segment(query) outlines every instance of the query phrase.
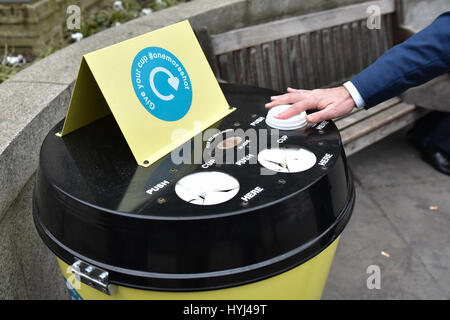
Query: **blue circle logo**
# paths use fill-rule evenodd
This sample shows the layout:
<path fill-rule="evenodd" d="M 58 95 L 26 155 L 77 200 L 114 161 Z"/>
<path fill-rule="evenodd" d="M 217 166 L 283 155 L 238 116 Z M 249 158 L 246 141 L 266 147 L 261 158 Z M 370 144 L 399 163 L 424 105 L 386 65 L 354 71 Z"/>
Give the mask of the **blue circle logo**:
<path fill-rule="evenodd" d="M 192 88 L 189 76 L 181 62 L 170 52 L 164 49 L 157 47 L 147 47 L 139 52 L 133 60 L 131 76 L 134 89 L 137 96 L 142 105 L 154 116 L 162 120 L 169 121 L 175 121 L 184 117 L 190 109 L 192 101 Z"/>

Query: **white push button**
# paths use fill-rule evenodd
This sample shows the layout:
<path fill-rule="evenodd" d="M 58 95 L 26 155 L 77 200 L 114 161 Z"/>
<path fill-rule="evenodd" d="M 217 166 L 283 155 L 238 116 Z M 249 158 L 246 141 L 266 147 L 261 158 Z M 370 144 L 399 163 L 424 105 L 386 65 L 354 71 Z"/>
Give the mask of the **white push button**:
<path fill-rule="evenodd" d="M 301 113 L 291 117 L 287 119 L 278 119 L 273 117 L 283 112 L 288 109 L 292 105 L 280 105 L 275 107 L 274 107 L 269 110 L 266 119 L 266 123 L 271 127 L 282 130 L 294 130 L 303 127 L 307 125 L 306 118 L 306 112 L 304 111 Z"/>
<path fill-rule="evenodd" d="M 315 154 L 310 151 L 300 147 L 282 147 L 278 148 L 265 149 L 258 154 L 258 161 L 261 165 L 270 170 L 278 172 L 287 173 L 295 173 L 305 171 L 313 167 L 317 160 Z"/>
<path fill-rule="evenodd" d="M 198 205 L 213 205 L 225 202 L 231 199 L 239 192 L 240 186 L 238 180 L 228 174 L 217 171 L 205 171 L 203 172 L 198 172 L 187 175 L 178 181 L 175 186 L 175 192 L 180 198 L 187 202 Z"/>

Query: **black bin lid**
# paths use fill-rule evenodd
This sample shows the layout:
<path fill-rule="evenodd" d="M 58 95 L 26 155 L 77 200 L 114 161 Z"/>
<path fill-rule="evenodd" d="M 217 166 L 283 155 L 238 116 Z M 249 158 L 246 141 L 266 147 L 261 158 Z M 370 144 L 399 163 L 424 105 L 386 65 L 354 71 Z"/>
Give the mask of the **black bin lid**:
<path fill-rule="evenodd" d="M 218 144 L 235 151 L 233 162 L 222 164 L 208 162 L 175 164 L 170 153 L 145 169 L 137 165 L 114 119 L 108 116 L 62 138 L 55 135 L 62 127 L 62 121 L 50 131 L 42 146 L 34 196 L 33 215 L 39 233 L 48 247 L 60 258 L 70 265 L 78 258 L 108 271 L 112 283 L 131 287 L 173 291 L 202 290 L 234 286 L 270 277 L 302 264 L 325 249 L 342 231 L 350 217 L 354 202 L 353 182 L 348 170 L 338 130 L 331 120 L 303 130 L 279 131 L 280 150 L 273 148 L 270 140 L 277 132 L 258 138 L 266 141 L 267 147 L 252 148 L 255 137 L 244 135 L 248 129 L 270 129 L 263 120 L 267 112 L 263 106 L 271 96 L 279 93 L 272 90 L 226 84 L 221 87 L 230 105 L 238 109 L 211 127 L 218 129 L 220 133 L 194 137 L 183 148 L 190 151 L 196 141 L 202 141 L 202 151 L 211 155 L 218 151 Z M 298 163 L 277 163 L 269 152 L 293 152 L 300 149 L 315 160 L 311 168 L 296 173 Z M 222 141 L 232 131 L 238 138 L 227 140 L 231 145 Z M 260 154 L 264 150 L 269 153 L 268 158 Z M 273 168 L 278 165 L 279 169 L 276 173 Z M 177 154 L 183 156 L 186 150 Z"/>

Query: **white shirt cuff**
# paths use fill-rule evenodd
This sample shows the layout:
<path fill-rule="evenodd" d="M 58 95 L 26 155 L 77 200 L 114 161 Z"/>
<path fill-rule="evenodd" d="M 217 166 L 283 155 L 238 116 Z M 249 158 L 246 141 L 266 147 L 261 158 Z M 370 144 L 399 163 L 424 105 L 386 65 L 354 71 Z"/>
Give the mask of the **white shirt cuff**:
<path fill-rule="evenodd" d="M 342 85 L 347 89 L 349 93 L 352 97 L 354 101 L 357 108 L 361 108 L 365 106 L 365 102 L 364 100 L 354 85 L 349 81 L 348 81 Z"/>

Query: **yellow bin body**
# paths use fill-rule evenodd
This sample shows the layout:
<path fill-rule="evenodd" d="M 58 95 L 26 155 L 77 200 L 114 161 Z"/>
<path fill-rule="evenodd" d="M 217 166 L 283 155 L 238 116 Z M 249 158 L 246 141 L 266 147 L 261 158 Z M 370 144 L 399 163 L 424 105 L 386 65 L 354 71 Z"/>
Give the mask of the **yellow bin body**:
<path fill-rule="evenodd" d="M 280 299 L 293 300 L 297 299 L 308 300 L 320 299 L 324 288 L 338 243 L 339 237 L 333 242 L 327 248 L 311 259 L 304 263 L 290 270 L 273 277 L 263 280 L 244 285 L 223 289 L 202 291 L 182 292 L 174 292 L 143 290 L 119 286 L 114 294 L 110 296 L 77 281 L 71 271 L 71 267 L 58 258 L 58 262 L 63 275 L 68 283 L 68 290 L 76 290 L 76 293 L 72 291 L 72 295 L 77 293 L 80 298 L 90 300 L 125 300 L 129 299 L 136 300 L 184 300 L 211 300 L 234 299 L 242 300 L 251 299 L 265 299 L 276 300 Z"/>

